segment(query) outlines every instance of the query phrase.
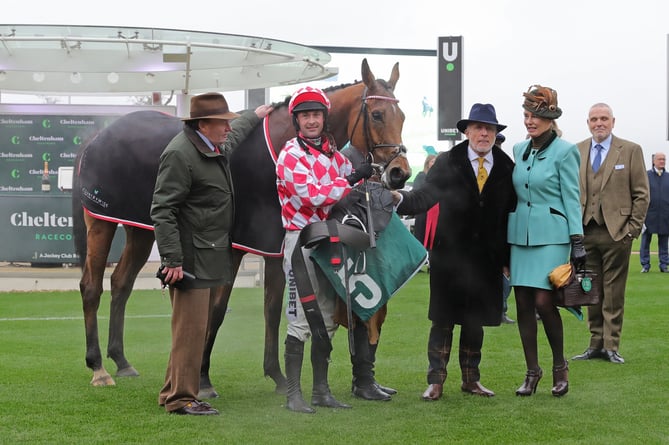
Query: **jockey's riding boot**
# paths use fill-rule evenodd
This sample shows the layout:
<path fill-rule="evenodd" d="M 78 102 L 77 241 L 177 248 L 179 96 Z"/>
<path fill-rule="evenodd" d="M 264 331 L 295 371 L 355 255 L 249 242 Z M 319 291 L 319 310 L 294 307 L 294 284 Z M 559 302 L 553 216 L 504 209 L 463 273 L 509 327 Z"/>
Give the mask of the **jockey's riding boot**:
<path fill-rule="evenodd" d="M 376 351 L 378 347 L 378 341 L 377 344 L 373 344 L 369 343 L 369 356 L 372 363 L 372 375 L 374 378 L 375 374 L 374 367 L 376 359 Z M 397 390 L 389 387 L 384 386 L 376 382 L 376 383 L 380 390 L 386 393 L 391 396 L 397 394 Z"/>
<path fill-rule="evenodd" d="M 320 406 L 332 408 L 342 408 L 347 409 L 352 407 L 335 399 L 331 393 L 328 383 L 329 356 L 325 355 L 323 350 L 314 346 L 314 342 L 312 340 L 311 359 L 313 371 L 313 387 L 311 403 L 315 406 Z"/>
<path fill-rule="evenodd" d="M 375 380 L 373 368 L 374 364 L 371 358 L 367 329 L 363 322 L 357 322 L 353 330 L 355 354 L 351 355 L 352 371 L 353 376 L 352 387 L 352 392 L 354 396 L 367 400 L 382 401 L 387 401 L 391 400 L 390 394 L 381 390 Z"/>
<path fill-rule="evenodd" d="M 304 343 L 292 336 L 288 335 L 285 342 L 285 366 L 287 382 L 287 399 L 286 408 L 292 411 L 306 413 L 315 413 L 315 410 L 305 402 L 302 395 L 300 382 L 303 359 Z"/>

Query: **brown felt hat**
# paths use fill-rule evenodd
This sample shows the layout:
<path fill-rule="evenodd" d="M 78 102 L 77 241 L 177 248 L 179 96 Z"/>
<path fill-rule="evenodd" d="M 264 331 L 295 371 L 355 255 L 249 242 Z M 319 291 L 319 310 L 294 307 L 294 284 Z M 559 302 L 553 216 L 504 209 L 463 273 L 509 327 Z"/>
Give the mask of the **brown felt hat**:
<path fill-rule="evenodd" d="M 527 92 L 523 93 L 524 99 L 523 108 L 537 116 L 547 119 L 557 119 L 562 115 L 562 111 L 558 106 L 557 92 L 551 88 L 538 85 L 533 85 L 529 87 Z"/>
<path fill-rule="evenodd" d="M 206 93 L 192 97 L 190 103 L 190 117 L 181 119 L 185 121 L 200 119 L 217 119 L 230 120 L 239 117 L 239 114 L 230 111 L 227 102 L 222 94 L 218 93 Z"/>

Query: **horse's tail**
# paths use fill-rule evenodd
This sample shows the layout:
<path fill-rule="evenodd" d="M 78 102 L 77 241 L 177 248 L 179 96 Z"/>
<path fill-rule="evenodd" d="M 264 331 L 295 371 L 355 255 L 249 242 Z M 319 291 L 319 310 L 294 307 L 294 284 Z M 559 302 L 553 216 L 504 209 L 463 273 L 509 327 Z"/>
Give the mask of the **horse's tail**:
<path fill-rule="evenodd" d="M 81 198 L 81 192 L 79 184 L 79 166 L 84 149 L 81 149 L 77 155 L 74 166 L 72 188 L 72 206 L 73 228 L 73 234 L 75 249 L 79 259 L 79 265 L 82 270 L 86 260 L 87 248 L 87 231 L 84 219 L 84 213 Z"/>

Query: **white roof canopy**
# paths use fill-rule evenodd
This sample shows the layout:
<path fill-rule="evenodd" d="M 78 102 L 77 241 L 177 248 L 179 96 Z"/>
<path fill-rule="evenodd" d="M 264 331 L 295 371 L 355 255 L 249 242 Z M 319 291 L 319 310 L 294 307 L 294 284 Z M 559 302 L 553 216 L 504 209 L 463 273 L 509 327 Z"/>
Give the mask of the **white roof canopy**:
<path fill-rule="evenodd" d="M 30 25 L 0 25 L 0 90 L 6 92 L 37 92 L 51 94 L 119 94 L 176 91 L 187 94 L 209 91 L 234 91 L 300 83 L 327 78 L 337 74 L 337 69 L 324 67 L 332 59 L 327 52 L 288 42 L 257 37 L 178 30 L 113 27 Z"/>

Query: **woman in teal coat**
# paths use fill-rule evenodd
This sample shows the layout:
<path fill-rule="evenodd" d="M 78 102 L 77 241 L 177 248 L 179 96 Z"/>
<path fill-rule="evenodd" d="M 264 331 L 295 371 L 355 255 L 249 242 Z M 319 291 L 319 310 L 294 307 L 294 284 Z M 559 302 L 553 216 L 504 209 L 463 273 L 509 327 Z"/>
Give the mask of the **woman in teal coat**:
<path fill-rule="evenodd" d="M 570 259 L 578 266 L 585 264 L 585 251 L 582 244 L 583 232 L 580 202 L 579 177 L 580 156 L 576 145 L 559 138 L 554 128 L 554 121 L 563 113 L 557 105 L 557 93 L 550 88 L 534 85 L 524 95 L 524 122 L 530 139 L 514 145 L 513 150 L 516 163 L 513 174 L 513 182 L 517 197 L 517 208 L 509 215 L 508 228 L 508 241 L 511 246 L 510 279 L 515 291 L 519 329 L 527 367 L 526 379 L 521 387 L 516 391 L 516 395 L 529 396 L 535 392 L 543 373 L 538 364 L 536 311 L 541 318 L 553 355 L 553 396 L 562 396 L 568 392 L 568 366 L 563 353 L 563 329 L 561 317 L 555 304 L 552 287 L 548 280 L 548 274 L 557 266 L 565 263 Z"/>

